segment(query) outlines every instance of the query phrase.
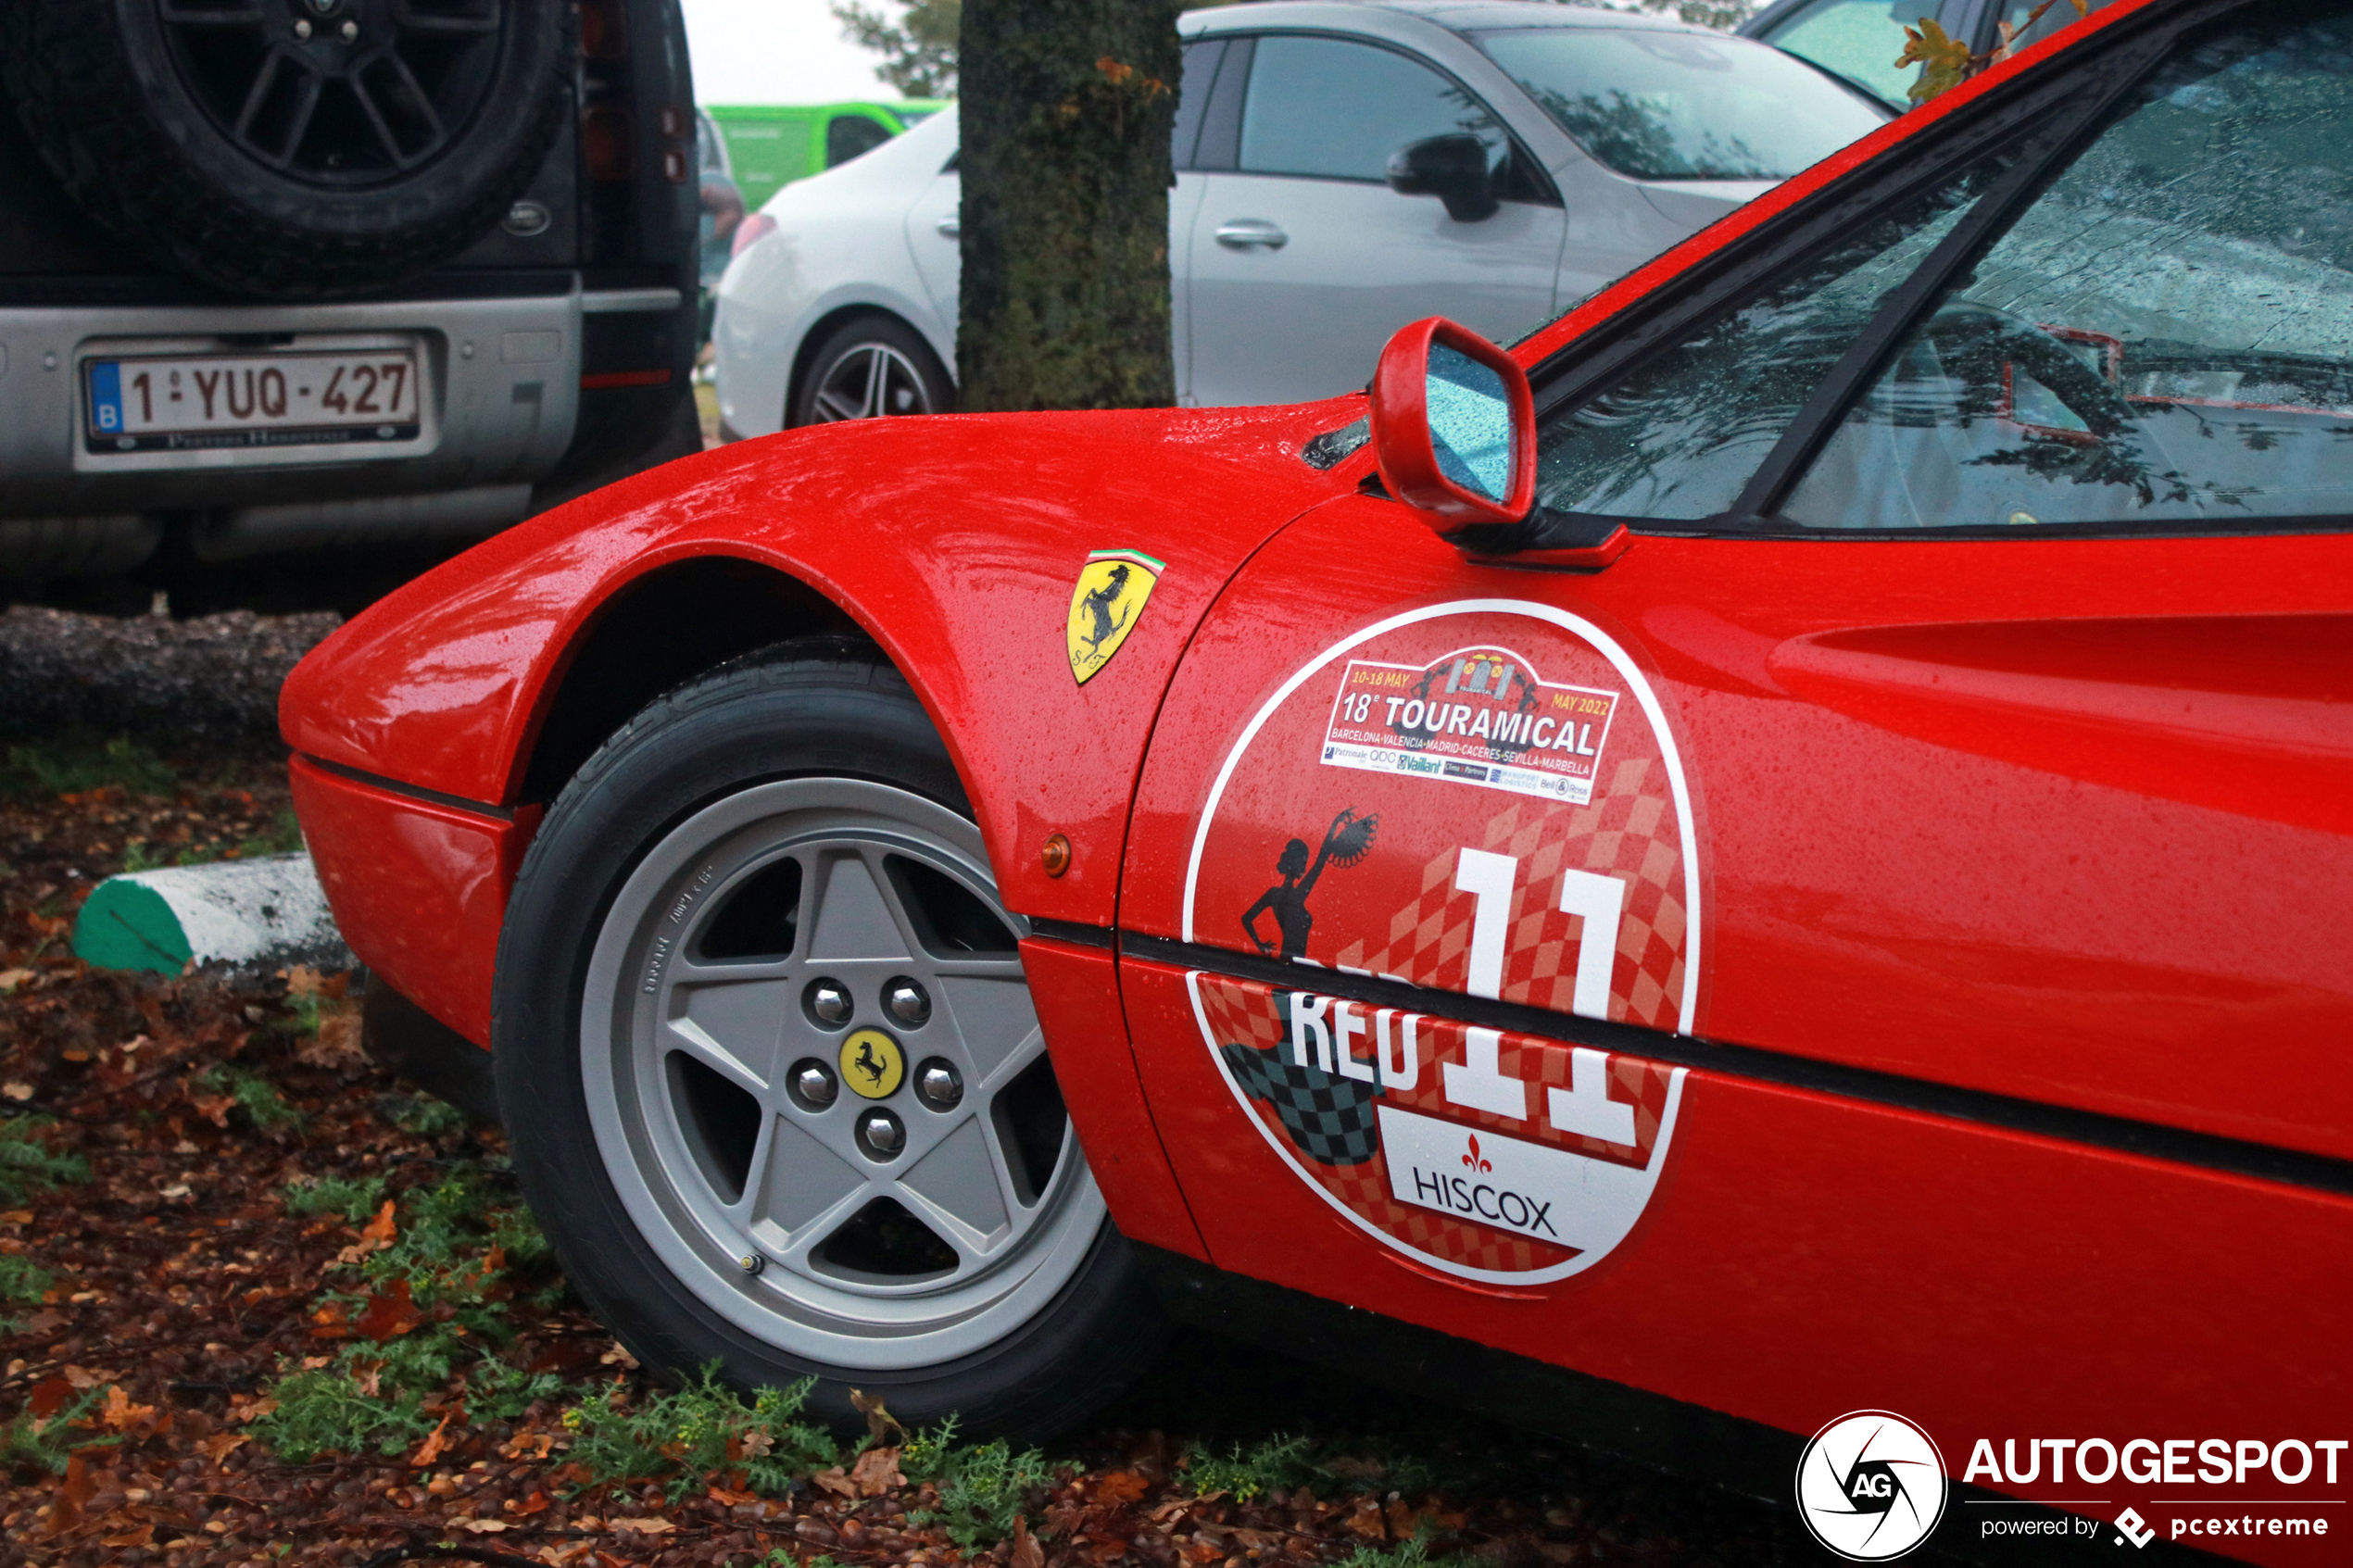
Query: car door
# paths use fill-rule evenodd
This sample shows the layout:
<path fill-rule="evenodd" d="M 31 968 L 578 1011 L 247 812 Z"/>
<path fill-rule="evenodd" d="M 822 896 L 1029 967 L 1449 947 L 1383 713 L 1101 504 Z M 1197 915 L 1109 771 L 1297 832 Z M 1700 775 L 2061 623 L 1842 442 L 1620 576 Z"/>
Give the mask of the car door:
<path fill-rule="evenodd" d="M 1138 794 L 1120 916 L 1122 995 L 1153 1117 L 1214 1261 L 1232 1270 L 1799 1431 L 1820 1422 L 1824 1371 L 1847 1404 L 1894 1398 L 1940 1431 L 2020 1431 L 2100 1413 L 2246 1423 L 2284 1399 L 2316 1419 L 2348 1390 L 2342 1358 L 2309 1374 L 2252 1340 L 2326 1333 L 2297 1289 L 2334 1290 L 2296 1260 L 2353 1240 L 2341 1163 L 2353 1154 L 2353 974 L 2343 956 L 2353 863 L 2353 278 L 2328 235 L 2353 220 L 2353 160 L 2323 131 L 2352 105 L 2333 18 L 2228 30 L 2184 43 L 2129 92 L 2085 151 L 2070 137 L 2106 93 L 2062 74 L 2015 112 L 2007 138 L 1927 138 L 1876 187 L 1781 228 L 1700 282 L 1571 346 L 1540 381 L 1539 542 L 1625 544 L 1554 557 L 1467 557 L 1394 501 L 1355 493 L 1308 513 L 1255 555 L 1201 626 L 1165 702 Z M 1978 1376 L 2024 1343 L 2041 1352 L 2032 1388 Z M 2209 1374 L 2151 1399 L 2151 1357 Z"/>
<path fill-rule="evenodd" d="M 1496 337 L 1515 338 L 1550 317 L 1567 223 L 1556 195 L 1484 104 L 1425 62 L 1382 44 L 1327 36 L 1271 34 L 1227 44 L 1193 159 L 1202 192 L 1186 246 L 1193 401 L 1206 405 L 1277 403 L 1327 395 L 1360 385 L 1387 334 L 1408 320 L 1440 311 Z M 1481 137 L 1506 197 L 1491 218 L 1456 222 L 1436 197 L 1399 195 L 1384 181 L 1389 159 L 1403 145 L 1426 137 L 1466 130 Z"/>
<path fill-rule="evenodd" d="M 1975 36 L 1980 0 L 1807 0 L 1776 6 L 1742 31 L 1822 68 L 1900 109 L 1910 107 L 1908 94 L 1919 76 L 1919 66 L 1895 63 L 1906 48 L 1907 29 L 1916 29 L 1923 17 L 1934 19 L 1951 35 L 1967 40 Z"/>

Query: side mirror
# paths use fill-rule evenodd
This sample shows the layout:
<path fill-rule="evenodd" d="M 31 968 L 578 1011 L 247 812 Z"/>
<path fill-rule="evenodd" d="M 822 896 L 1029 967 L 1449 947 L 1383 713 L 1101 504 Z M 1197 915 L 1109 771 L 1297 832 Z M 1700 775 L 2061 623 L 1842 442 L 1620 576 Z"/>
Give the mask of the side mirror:
<path fill-rule="evenodd" d="M 1429 318 L 1401 328 L 1383 349 L 1370 390 L 1370 426 L 1378 470 L 1390 495 L 1418 510 L 1441 535 L 1473 525 L 1518 523 L 1533 509 L 1535 440 L 1532 397 L 1525 373 L 1512 358 L 1480 336 L 1443 318 Z"/>
<path fill-rule="evenodd" d="M 1466 223 L 1485 221 L 1500 209 L 1488 169 L 1488 149 L 1478 137 L 1464 132 L 1429 137 L 1400 147 L 1387 164 L 1387 183 L 1400 194 L 1434 194 L 1441 198 L 1451 220 Z"/>

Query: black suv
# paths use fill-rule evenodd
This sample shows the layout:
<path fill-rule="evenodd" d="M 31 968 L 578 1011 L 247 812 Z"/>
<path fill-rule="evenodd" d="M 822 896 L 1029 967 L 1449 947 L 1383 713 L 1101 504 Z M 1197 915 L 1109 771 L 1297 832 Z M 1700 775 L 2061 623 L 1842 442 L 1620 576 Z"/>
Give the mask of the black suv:
<path fill-rule="evenodd" d="M 0 583 L 99 577 L 324 546 L 456 544 L 701 445 L 690 386 L 698 303 L 696 118 L 678 0 L 0 0 Z"/>
<path fill-rule="evenodd" d="M 1905 51 L 1905 31 L 1924 18 L 1936 21 L 1948 36 L 1968 42 L 1974 53 L 1984 54 L 1995 47 L 2002 21 L 2020 30 L 2020 43 L 2033 44 L 2080 19 L 2071 0 L 2057 0 L 2030 29 L 2026 21 L 2043 4 L 2043 0 L 1779 0 L 1739 29 L 1743 34 L 1762 40 L 1798 56 L 1903 110 L 1911 107 L 1907 94 L 1918 78 L 1919 67 L 1897 68 L 1894 62 Z M 2099 10 L 2111 0 L 2088 0 L 2089 10 Z"/>

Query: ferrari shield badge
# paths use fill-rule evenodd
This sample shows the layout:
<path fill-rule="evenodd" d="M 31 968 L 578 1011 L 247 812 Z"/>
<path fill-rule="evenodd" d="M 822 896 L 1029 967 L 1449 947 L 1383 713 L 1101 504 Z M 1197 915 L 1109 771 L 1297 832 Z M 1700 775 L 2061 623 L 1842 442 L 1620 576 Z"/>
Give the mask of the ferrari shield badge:
<path fill-rule="evenodd" d="M 1109 550 L 1091 552 L 1075 587 L 1068 621 L 1066 648 L 1076 682 L 1083 685 L 1105 666 L 1122 646 L 1152 593 L 1164 563 L 1138 550 Z"/>

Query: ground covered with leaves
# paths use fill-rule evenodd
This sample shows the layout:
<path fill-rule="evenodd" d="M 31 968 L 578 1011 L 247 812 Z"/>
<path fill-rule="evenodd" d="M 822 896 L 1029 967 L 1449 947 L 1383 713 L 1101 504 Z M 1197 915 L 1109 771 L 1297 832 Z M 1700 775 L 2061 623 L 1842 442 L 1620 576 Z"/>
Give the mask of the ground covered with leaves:
<path fill-rule="evenodd" d="M 656 1382 L 573 1300 L 519 1198 L 498 1138 L 389 1079 L 362 1057 L 346 976 L 301 970 L 245 979 L 94 972 L 69 956 L 70 919 L 94 882 L 119 868 L 256 853 L 290 843 L 281 760 L 264 752 L 170 759 L 120 739 L 15 745 L 0 769 L 0 1565 L 360 1563 L 399 1546 L 518 1563 L 1054 1568 L 1414 1568 L 1452 1558 L 1478 1568 L 1560 1568 L 1591 1562 L 1747 1564 L 1816 1560 L 1785 1513 L 1605 1461 L 1239 1346 L 1187 1336 L 1096 1429 L 1041 1453 L 940 1430 L 908 1433 L 878 1407 L 863 1434 L 824 1432 L 802 1418 L 798 1388 L 742 1399 L 707 1380 Z"/>

